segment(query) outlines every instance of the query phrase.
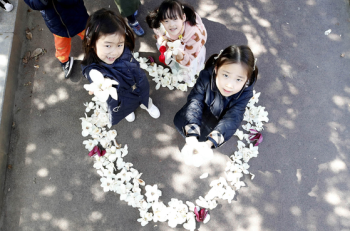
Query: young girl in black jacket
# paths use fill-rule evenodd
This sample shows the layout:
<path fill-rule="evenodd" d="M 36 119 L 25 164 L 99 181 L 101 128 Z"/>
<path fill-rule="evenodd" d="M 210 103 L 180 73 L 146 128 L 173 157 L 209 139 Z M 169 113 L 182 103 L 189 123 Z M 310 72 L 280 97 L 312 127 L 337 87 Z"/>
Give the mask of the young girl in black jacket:
<path fill-rule="evenodd" d="M 212 55 L 206 62 L 205 69 L 201 71 L 196 83 L 188 97 L 187 102 L 175 116 L 174 121 L 175 126 L 182 136 L 186 137 L 187 144 L 199 141 L 205 143 L 208 148 L 217 148 L 230 139 L 243 120 L 245 108 L 253 94 L 253 86 L 257 80 L 258 70 L 254 56 L 249 46 L 241 46 L 229 46 L 218 54 Z"/>

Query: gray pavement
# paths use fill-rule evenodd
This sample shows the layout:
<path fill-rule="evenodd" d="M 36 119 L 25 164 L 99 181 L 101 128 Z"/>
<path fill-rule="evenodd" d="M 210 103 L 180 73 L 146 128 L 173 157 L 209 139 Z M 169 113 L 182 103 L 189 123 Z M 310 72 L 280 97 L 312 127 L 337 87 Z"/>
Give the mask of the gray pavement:
<path fill-rule="evenodd" d="M 192 5 L 202 18 L 208 32 L 207 57 L 232 44 L 248 44 L 258 58 L 259 76 L 255 89 L 262 93 L 259 103 L 267 108 L 270 120 L 263 133 L 265 141 L 259 146 L 260 156 L 250 161 L 250 169 L 257 177 L 252 181 L 246 177 L 247 187 L 241 188 L 232 205 L 223 200 L 211 214 L 211 222 L 198 226 L 198 230 L 236 231 L 331 231 L 350 230 L 349 135 L 350 87 L 349 76 L 350 40 L 349 1 L 303 0 L 288 1 L 282 0 L 248 1 L 236 0 L 203 1 L 193 0 L 187 2 Z M 82 86 L 87 82 L 81 74 L 80 63 L 82 56 L 80 37 L 74 37 L 72 55 L 77 59 L 70 79 L 66 80 L 54 55 L 53 36 L 46 27 L 38 11 L 25 12 L 27 6 L 21 1 L 23 9 L 22 27 L 32 29 L 33 39 L 29 41 L 24 39 L 24 28 L 19 39 L 23 44 L 18 60 L 28 51 L 40 47 L 48 52 L 37 61 L 32 60 L 26 65 L 20 64 L 17 77 L 18 81 L 12 113 L 14 125 L 12 129 L 8 155 L 2 213 L 1 230 L 7 231 L 28 230 L 171 230 L 165 223 L 151 223 L 142 228 L 136 220 L 140 217 L 138 211 L 130 207 L 112 192 L 103 193 L 98 176 L 92 166 L 93 160 L 89 158 L 82 144 L 81 127 L 79 118 L 84 116 L 84 103 L 91 99 Z M 114 127 L 118 132 L 117 142 L 130 145 L 128 159 L 142 173 L 147 184 L 157 184 L 163 191 L 162 200 L 167 203 L 171 198 L 193 201 L 208 191 L 210 180 L 222 175 L 227 157 L 236 150 L 236 137 L 232 139 L 216 151 L 212 165 L 199 168 L 189 168 L 177 157 L 184 141 L 174 128 L 172 121 L 175 114 L 185 102 L 188 93 L 163 89 L 156 91 L 154 82 L 150 81 L 152 98 L 161 111 L 161 117 L 157 120 L 152 119 L 145 111 L 137 109 L 135 122 L 129 123 L 124 120 Z M 160 1 L 144 0 L 137 16 L 147 33 L 145 37 L 137 39 L 136 51 L 140 51 L 142 56 L 158 56 L 151 31 L 143 20 L 148 11 L 156 7 Z M 118 10 L 112 0 L 85 0 L 89 14 L 102 7 Z M 205 171 L 211 175 L 203 181 L 198 178 Z M 327 36 L 323 32 L 332 28 L 331 34 Z M 36 63 L 40 69 L 33 68 Z"/>

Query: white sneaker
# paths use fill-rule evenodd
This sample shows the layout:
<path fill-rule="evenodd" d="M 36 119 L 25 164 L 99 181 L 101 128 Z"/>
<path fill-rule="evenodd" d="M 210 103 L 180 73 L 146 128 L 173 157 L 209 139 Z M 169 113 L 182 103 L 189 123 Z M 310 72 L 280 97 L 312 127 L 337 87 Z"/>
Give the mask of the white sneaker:
<path fill-rule="evenodd" d="M 13 5 L 7 0 L 0 0 L 0 7 L 4 9 L 5 11 L 9 12 L 13 10 Z"/>
<path fill-rule="evenodd" d="M 124 118 L 129 122 L 133 122 L 135 119 L 135 113 L 133 112 L 131 113 L 127 116 Z"/>
<path fill-rule="evenodd" d="M 156 119 L 160 117 L 160 112 L 158 108 L 153 104 L 152 105 L 150 109 L 146 109 L 150 115 L 152 117 Z"/>

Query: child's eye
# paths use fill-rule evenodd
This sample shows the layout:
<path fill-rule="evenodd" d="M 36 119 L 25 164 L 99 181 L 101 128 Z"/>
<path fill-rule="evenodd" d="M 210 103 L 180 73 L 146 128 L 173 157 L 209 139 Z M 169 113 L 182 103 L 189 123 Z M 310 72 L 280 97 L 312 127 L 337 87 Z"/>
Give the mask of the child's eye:
<path fill-rule="evenodd" d="M 241 79 L 237 79 L 238 82 L 243 81 Z"/>
<path fill-rule="evenodd" d="M 117 46 L 120 47 L 121 47 L 125 44 L 121 44 L 119 45 Z"/>
<path fill-rule="evenodd" d="M 112 47 L 110 45 L 106 45 L 107 49 L 108 48 Z"/>
<path fill-rule="evenodd" d="M 228 75 L 227 74 L 223 74 L 225 78 L 228 78 Z"/>

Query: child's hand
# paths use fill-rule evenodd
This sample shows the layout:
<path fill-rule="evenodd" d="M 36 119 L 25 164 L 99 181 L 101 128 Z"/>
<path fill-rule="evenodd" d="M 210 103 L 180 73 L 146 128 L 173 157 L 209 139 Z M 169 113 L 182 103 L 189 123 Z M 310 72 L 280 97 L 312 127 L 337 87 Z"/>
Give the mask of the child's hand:
<path fill-rule="evenodd" d="M 93 95 L 95 93 L 92 91 L 87 92 L 90 94 L 88 95 Z"/>
<path fill-rule="evenodd" d="M 179 51 L 176 56 L 176 60 L 183 60 L 184 56 L 182 52 L 180 51 Z"/>

